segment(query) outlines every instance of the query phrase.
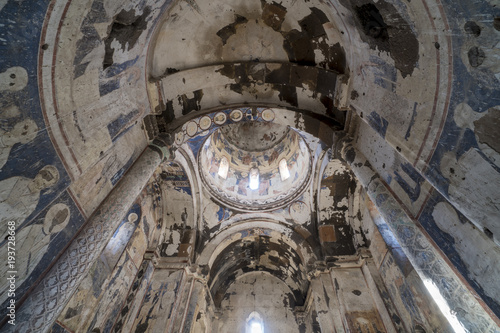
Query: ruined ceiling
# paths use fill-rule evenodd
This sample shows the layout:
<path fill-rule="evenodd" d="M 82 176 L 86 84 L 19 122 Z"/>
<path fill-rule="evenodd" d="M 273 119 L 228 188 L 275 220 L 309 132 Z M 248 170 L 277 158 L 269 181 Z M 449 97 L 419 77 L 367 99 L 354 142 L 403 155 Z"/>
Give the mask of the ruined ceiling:
<path fill-rule="evenodd" d="M 172 73 L 189 69 L 226 63 L 246 62 L 281 63 L 291 62 L 303 66 L 315 66 L 342 74 L 346 71 L 347 66 L 342 34 L 336 26 L 331 7 L 322 1 L 315 0 L 306 2 L 289 0 L 280 3 L 255 0 L 248 1 L 238 0 L 222 0 L 206 2 L 179 2 L 171 8 L 157 32 L 156 42 L 150 59 L 150 75 L 155 79 Z"/>
<path fill-rule="evenodd" d="M 337 128 L 342 128 L 346 113 L 340 110 L 339 102 L 334 100 L 336 89 L 347 81 L 349 71 L 342 29 L 338 28 L 329 6 L 319 1 L 305 3 L 294 1 L 281 3 L 252 0 L 254 1 L 223 1 L 200 3 L 179 2 L 172 7 L 157 30 L 155 38 L 148 53 L 149 85 L 150 98 L 160 127 L 170 131 L 179 127 L 196 112 L 216 109 L 224 106 L 252 105 L 259 106 L 274 106 L 311 113 L 331 123 Z"/>
<path fill-rule="evenodd" d="M 305 262 L 301 247 L 306 246 L 313 262 L 326 256 L 354 254 L 359 245 L 346 215 L 348 196 L 353 193 L 353 178 L 348 176 L 336 180 L 335 205 L 339 210 L 323 212 L 320 224 L 317 215 L 318 204 L 323 205 L 319 190 L 323 186 L 320 175 L 329 161 L 327 150 L 332 145 L 333 131 L 343 129 L 346 118 L 339 92 L 347 87 L 349 76 L 349 56 L 346 49 L 348 42 L 340 15 L 323 1 L 288 1 L 280 2 L 223 0 L 214 2 L 176 2 L 162 19 L 148 51 L 148 93 L 154 113 L 144 120 L 150 138 L 162 133 L 169 133 L 178 149 L 176 153 L 187 174 L 194 171 L 191 177 L 192 196 L 200 196 L 187 203 L 200 213 L 197 226 L 200 231 L 195 255 L 197 263 L 208 268 L 212 293 L 218 305 L 231 283 L 243 274 L 256 270 L 267 271 L 282 280 L 291 287 L 291 297 L 297 305 L 303 303 L 308 289 L 306 276 L 311 262 Z M 257 189 L 250 188 L 250 169 L 258 169 L 259 183 Z M 282 160 L 286 162 L 290 178 L 283 179 L 279 167 Z M 210 248 L 217 253 L 211 260 L 205 259 Z M 269 229 L 254 229 L 257 222 L 266 224 Z M 222 234 L 234 241 L 226 243 L 220 238 Z M 265 234 L 272 231 L 278 238 Z M 220 168 L 227 163 L 226 172 Z M 331 234 L 339 234 L 332 240 Z"/>
<path fill-rule="evenodd" d="M 362 233 L 351 222 L 353 214 L 349 204 L 358 194 L 353 176 L 339 160 L 330 160 L 330 146 L 315 136 L 303 131 L 307 117 L 299 112 L 273 108 L 242 107 L 205 113 L 186 122 L 174 135 L 175 155 L 179 165 L 164 176 L 164 194 L 168 229 L 160 248 L 163 257 L 188 257 L 186 250 L 191 244 L 192 228 L 199 229 L 192 259 L 208 276 L 210 289 L 218 306 L 231 284 L 247 273 L 258 271 L 266 272 L 278 278 L 291 288 L 289 297 L 294 305 L 303 305 L 308 289 L 308 274 L 318 260 L 327 260 L 334 264 L 336 257 L 355 254 L 364 241 L 354 235 Z M 249 170 L 258 168 L 260 178 L 256 190 L 249 186 Z M 290 175 L 288 179 L 282 181 L 279 163 L 282 159 L 286 162 Z M 229 163 L 225 179 L 220 173 L 223 158 Z M 187 226 L 186 221 L 197 221 Z M 316 122 L 316 131 L 322 129 Z M 325 133 L 332 135 L 331 129 Z"/>

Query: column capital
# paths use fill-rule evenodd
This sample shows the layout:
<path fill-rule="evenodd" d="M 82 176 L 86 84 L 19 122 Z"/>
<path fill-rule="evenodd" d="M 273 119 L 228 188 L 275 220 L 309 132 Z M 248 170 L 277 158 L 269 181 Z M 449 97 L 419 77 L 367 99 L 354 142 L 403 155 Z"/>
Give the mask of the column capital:
<path fill-rule="evenodd" d="M 149 143 L 149 147 L 160 154 L 162 161 L 167 160 L 173 160 L 175 157 L 175 152 L 176 148 L 173 145 L 174 141 L 172 136 L 168 133 L 161 133 Z"/>
<path fill-rule="evenodd" d="M 186 269 L 190 275 L 201 281 L 205 284 L 207 284 L 208 275 L 210 270 L 209 269 L 208 265 L 201 265 L 193 264 L 189 266 Z"/>
<path fill-rule="evenodd" d="M 334 159 L 345 160 L 343 152 L 344 149 L 348 143 L 352 142 L 352 137 L 345 131 L 337 131 L 333 133 L 333 139 L 332 152 L 331 159 Z"/>

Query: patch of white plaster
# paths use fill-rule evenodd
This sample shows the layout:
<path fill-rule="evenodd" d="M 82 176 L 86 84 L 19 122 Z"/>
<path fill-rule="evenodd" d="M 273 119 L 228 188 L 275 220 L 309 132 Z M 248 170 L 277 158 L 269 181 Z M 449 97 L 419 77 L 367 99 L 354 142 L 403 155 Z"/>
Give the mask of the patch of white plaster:
<path fill-rule="evenodd" d="M 333 207 L 335 202 L 334 198 L 331 194 L 331 192 L 329 188 L 322 188 L 320 191 L 320 209 L 319 213 L 320 221 L 324 221 L 330 218 L 334 211 Z"/>
<path fill-rule="evenodd" d="M 454 115 L 454 119 L 457 126 L 464 128 L 469 128 L 474 131 L 474 122 L 484 116 L 484 114 L 476 112 L 466 103 L 461 103 L 455 108 Z"/>
<path fill-rule="evenodd" d="M 108 31 L 110 24 L 109 22 L 104 22 L 102 23 L 94 23 L 93 26 L 97 32 L 100 38 L 103 40 L 109 36 L 109 31 Z"/>
<path fill-rule="evenodd" d="M 445 202 L 440 202 L 434 208 L 432 215 L 433 218 L 439 228 L 454 238 L 455 242 L 455 248 L 468 268 L 472 278 L 478 282 L 483 288 L 485 293 L 490 297 L 494 299 L 500 299 L 500 287 L 498 284 L 498 276 L 500 276 L 500 249 L 480 231 L 469 223 L 462 223 L 459 218 L 457 213 L 451 205 Z"/>
<path fill-rule="evenodd" d="M 0 73 L 0 91 L 17 91 L 21 90 L 25 88 L 28 82 L 28 74 L 26 70 L 22 67 L 15 66 L 15 67 L 8 68 L 5 72 Z"/>
<path fill-rule="evenodd" d="M 325 56 L 322 52 L 322 51 L 318 49 L 314 49 L 315 58 L 315 62 L 317 63 L 321 63 L 327 60 Z"/>
<path fill-rule="evenodd" d="M 181 236 L 179 231 L 175 230 L 171 232 L 169 236 L 170 236 L 172 240 L 170 244 L 168 245 L 166 251 L 165 249 L 165 253 L 167 256 L 171 256 L 173 255 L 177 252 L 180 242 L 180 240 Z"/>
<path fill-rule="evenodd" d="M 449 186 L 448 193 L 450 200 L 455 206 L 462 207 L 461 212 L 465 215 L 477 226 L 482 229 L 487 228 L 493 233 L 495 242 L 500 243 L 500 227 L 498 224 L 498 216 L 500 216 L 500 193 L 498 190 L 500 187 L 500 179 L 496 170 L 486 161 L 483 158 L 476 149 L 472 149 L 467 152 L 457 161 L 454 153 L 448 153 L 443 156 L 440 167 L 442 173 L 449 181 Z"/>
<path fill-rule="evenodd" d="M 0 12 L 6 4 L 7 4 L 8 0 L 0 0 Z"/>
<path fill-rule="evenodd" d="M 210 229 L 212 228 L 219 223 L 219 218 L 217 214 L 218 210 L 219 211 L 220 207 L 210 200 L 208 199 L 209 200 L 205 200 L 205 207 L 203 211 L 203 219 L 205 223 Z"/>
<path fill-rule="evenodd" d="M 0 118 L 5 119 L 7 119 L 17 117 L 21 115 L 21 113 L 18 106 L 14 105 L 10 105 L 4 108 L 5 109 L 0 110 Z"/>
<path fill-rule="evenodd" d="M 348 205 L 348 198 L 346 197 L 344 197 L 341 201 L 337 203 L 337 207 L 340 208 L 349 206 Z"/>

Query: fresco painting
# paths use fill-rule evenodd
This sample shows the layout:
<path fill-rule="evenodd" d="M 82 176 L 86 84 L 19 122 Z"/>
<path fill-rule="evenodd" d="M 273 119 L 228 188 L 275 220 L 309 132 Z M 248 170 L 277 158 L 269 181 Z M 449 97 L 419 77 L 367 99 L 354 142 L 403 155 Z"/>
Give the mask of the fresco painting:
<path fill-rule="evenodd" d="M 21 298 L 24 293 L 28 292 L 39 278 L 47 269 L 50 262 L 59 256 L 69 240 L 73 238 L 76 233 L 85 222 L 83 217 L 67 192 L 63 192 L 52 204 L 40 212 L 31 222 L 23 224 L 16 232 L 17 241 L 16 246 L 17 253 L 16 266 L 17 299 Z M 4 240 L 0 244 L 0 250 L 7 259 L 8 246 L 8 242 Z M 4 304 L 7 302 L 7 293 L 3 292 L 0 302 Z M 1 290 L 8 289 L 7 281 L 2 281 L 0 285 Z M 2 265 L 3 274 L 7 277 L 7 271 L 11 269 L 6 265 Z M 11 220 L 16 221 L 16 218 L 9 219 L 2 220 L 2 226 L 7 226 L 7 221 Z M 16 196 L 16 198 L 24 199 L 22 197 Z M 8 208 L 4 212 L 8 213 Z"/>
<path fill-rule="evenodd" d="M 201 148 L 200 152 L 203 175 L 205 180 L 213 186 L 220 188 L 224 191 L 226 196 L 232 200 L 248 199 L 253 200 L 265 201 L 274 196 L 286 196 L 291 190 L 296 188 L 298 184 L 302 184 L 306 179 L 301 171 L 310 168 L 309 149 L 303 140 L 299 140 L 299 134 L 293 130 L 289 130 L 285 137 L 269 150 L 253 152 L 251 155 L 231 144 L 220 131 L 215 131 L 205 142 Z M 259 187 L 257 191 L 252 191 L 249 186 L 249 172 L 252 167 L 257 167 L 259 171 Z M 282 159 L 286 159 L 291 178 L 283 181 L 276 163 Z M 220 161 L 224 156 L 230 163 L 228 175 L 224 180 L 218 174 Z M 232 153 L 229 155 L 227 146 Z"/>
<path fill-rule="evenodd" d="M 278 19 L 269 31 L 279 35 L 284 64 L 262 63 L 260 57 L 244 64 L 234 61 L 233 65 L 199 66 L 205 74 L 215 69 L 220 85 L 212 89 L 222 100 L 212 97 L 210 89 L 197 87 L 166 103 L 176 102 L 174 119 L 190 114 L 185 123 L 174 131 L 176 145 L 189 149 L 194 157 L 207 156 L 207 174 L 216 181 L 221 156 L 226 156 L 234 166 L 223 186 L 237 201 L 250 195 L 263 200 L 284 194 L 278 169 L 266 170 L 268 166 L 284 157 L 291 171 L 290 181 L 301 182 L 301 171 L 318 162 L 320 154 L 332 143 L 332 133 L 343 112 L 332 107 L 334 94 L 342 92 L 341 72 L 349 70 L 351 88 L 347 98 L 352 118 L 361 122 L 356 133 L 357 145 L 382 180 L 379 185 L 384 188 L 374 203 L 383 208 L 388 197 L 394 198 L 400 206 L 387 208 L 391 216 L 407 215 L 416 226 L 399 225 L 396 234 L 403 243 L 375 259 L 391 299 L 397 306 L 410 331 L 423 327 L 437 328 L 442 321 L 416 295 L 426 293 L 403 253 L 403 247 L 431 277 L 450 276 L 434 263 L 442 261 L 420 239 L 424 236 L 496 316 L 500 316 L 499 292 L 493 277 L 498 275 L 500 147 L 496 135 L 499 115 L 500 81 L 498 30 L 500 10 L 494 1 L 376 1 L 381 18 L 400 28 L 390 38 L 404 32 L 407 47 L 396 49 L 356 29 L 354 2 L 340 1 L 334 4 L 339 16 L 351 15 L 353 28 L 348 38 L 361 38 L 366 49 L 345 54 L 341 43 L 327 51 L 344 54 L 344 66 L 320 58 L 329 54 L 313 53 L 310 71 L 285 62 L 296 58 L 295 50 L 283 50 L 283 45 L 293 46 Z M 51 267 L 62 267 L 59 276 L 68 277 L 67 261 L 58 261 L 73 238 L 82 243 L 72 247 L 69 255 L 83 267 L 93 265 L 53 327 L 55 333 L 97 328 L 106 333 L 124 327 L 160 328 L 170 316 L 150 318 L 148 312 L 161 308 L 161 300 L 173 305 L 187 289 L 183 274 L 155 271 L 143 254 L 157 247 L 163 257 L 178 257 L 182 246 L 190 246 L 196 224 L 201 223 L 198 236 L 206 242 L 220 230 L 242 220 L 242 207 L 228 207 L 205 192 L 198 196 L 182 166 L 172 163 L 156 175 L 164 185 L 152 184 L 141 194 L 149 199 L 132 207 L 124 220 L 117 219 L 118 230 L 109 230 L 102 223 L 90 231 L 84 222 L 101 213 L 99 207 L 147 147 L 148 139 L 140 121 L 147 115 L 164 111 L 152 103 L 144 88 L 149 85 L 146 66 L 149 41 L 162 13 L 172 2 L 151 0 L 116 3 L 105 0 L 92 1 L 85 5 L 72 1 L 4 1 L 0 4 L 1 44 L 7 56 L 0 58 L 0 251 L 5 258 L 7 222 L 15 222 L 18 243 L 16 300 L 29 296 Z M 306 189 L 291 200 L 289 207 L 271 207 L 262 214 L 250 213 L 251 219 L 264 220 L 274 216 L 283 225 L 291 225 L 309 243 L 319 242 L 325 256 L 352 255 L 364 241 L 356 209 L 358 190 L 351 182 L 351 176 L 341 163 L 332 161 L 314 177 L 320 192 L 316 198 Z M 219 126 L 246 123 L 278 123 L 292 127 L 286 140 L 311 154 L 306 160 L 279 144 L 265 153 L 243 154 L 231 145 L 206 145 L 222 140 Z M 272 88 L 262 101 L 283 104 L 290 110 L 250 106 L 230 108 L 231 101 L 246 102 L 263 88 Z M 173 67 L 169 73 L 154 67 L 162 76 L 157 83 L 160 95 L 175 85 L 182 87 L 183 72 Z M 321 25 L 317 30 L 325 41 L 345 39 L 324 14 L 318 16 Z M 348 320 L 353 330 L 370 331 L 364 324 L 369 317 L 379 326 L 379 319 L 354 310 Z M 134 297 L 146 296 L 144 304 L 134 303 L 131 312 L 119 315 L 135 282 L 140 287 Z M 257 192 L 248 188 L 248 168 L 260 166 L 260 185 Z M 205 5 L 191 1 L 180 2 L 187 15 L 200 15 Z M 92 251 L 94 244 L 101 244 L 100 233 L 113 234 L 100 258 Z M 463 289 L 443 278 L 440 287 L 444 295 L 459 293 Z M 315 117 L 332 117 L 329 126 L 293 109 L 310 108 Z M 137 34 L 125 40 L 119 33 L 120 27 L 135 27 Z M 325 140 L 315 146 L 301 131 L 306 130 Z M 169 193 L 174 204 L 162 212 L 162 194 Z M 0 282 L 1 306 L 6 307 L 6 281 Z M 221 36 L 216 34 L 224 56 L 232 54 Z M 201 106 L 212 106 L 214 101 L 225 109 L 213 112 Z M 293 33 L 308 35 L 309 30 L 299 24 Z M 261 2 L 262 10 L 277 10 L 277 5 Z M 165 284 L 149 283 L 154 275 L 165 278 Z M 62 295 L 61 280 L 49 292 Z M 476 316 L 480 331 L 488 325 Z M 112 221 L 118 208 L 106 212 Z M 239 83 L 230 76 L 241 70 Z M 307 7 L 308 19 L 318 12 Z M 349 193 L 355 198 L 345 199 L 340 193 Z M 199 213 L 194 203 L 204 205 Z M 42 299 L 34 305 L 46 306 Z M 387 236 L 379 225 L 381 237 Z"/>
<path fill-rule="evenodd" d="M 39 65 L 39 55 L 43 62 L 57 58 L 59 62 L 68 55 L 63 52 L 55 53 L 52 47 L 64 49 L 68 47 L 48 40 L 55 35 L 46 36 L 46 27 L 50 20 L 61 13 L 49 10 L 49 1 L 25 1 L 21 3 L 6 2 L 0 6 L 0 20 L 2 24 L 2 44 L 9 57 L 0 57 L 0 207 L 2 240 L 5 236 L 3 230 L 9 220 L 16 222 L 18 242 L 18 270 L 16 299 L 20 299 L 35 285 L 84 223 L 147 144 L 142 131 L 130 128 L 139 116 L 139 111 L 118 124 L 115 119 L 110 118 L 102 127 L 112 126 L 114 135 L 107 134 L 122 148 L 101 144 L 89 137 L 77 136 L 85 146 L 79 157 L 80 166 L 73 161 L 68 145 L 57 132 L 59 124 L 81 129 L 91 119 L 79 120 L 74 107 L 65 108 L 64 92 L 56 97 L 59 108 L 53 113 L 59 120 L 51 120 L 47 105 L 53 101 L 48 89 L 56 85 L 60 92 L 66 83 L 50 81 L 56 79 L 51 75 L 38 76 L 40 70 L 44 71 L 54 66 Z M 88 35 L 80 40 L 74 38 L 62 40 L 77 45 L 79 59 L 75 59 L 75 65 L 81 62 L 86 66 L 58 77 L 74 83 L 83 79 L 95 80 L 95 71 L 89 63 L 96 64 L 95 54 L 103 37 L 94 28 L 93 24 L 109 22 L 113 19 L 101 1 L 94 1 L 93 9 L 103 9 L 89 11 L 87 16 L 81 14 L 82 7 L 70 5 L 65 18 L 72 20 L 80 15 L 81 28 L 84 33 L 94 29 L 93 42 L 89 43 Z M 93 92 L 78 83 L 79 88 L 74 96 L 82 111 L 91 117 L 89 101 L 94 100 L 92 107 L 101 110 L 118 100 L 113 94 L 118 86 L 135 86 L 141 82 L 141 71 L 134 67 L 136 63 L 124 62 L 119 71 L 111 70 L 98 81 L 107 82 L 114 80 L 114 89 L 109 83 L 101 88 L 102 96 L 91 97 Z M 104 186 L 84 187 L 98 180 Z M 3 240 L 0 244 L 0 251 L 7 251 Z M 104 117 L 99 114 L 93 121 L 100 122 Z M 66 33 L 55 28 L 56 35 Z M 102 180 L 102 170 L 108 173 Z M 125 109 L 134 108 L 131 102 Z M 55 115 L 62 110 L 67 113 Z M 85 172 L 86 177 L 78 178 Z M 2 304 L 6 296 L 0 299 Z M 101 142 L 111 142 L 107 139 Z"/>
<path fill-rule="evenodd" d="M 115 232 L 99 258 L 94 264 L 63 311 L 58 319 L 58 324 L 72 331 L 89 330 L 98 327 L 104 332 L 110 332 L 114 324 L 114 320 L 125 302 L 128 291 L 132 285 L 132 280 L 142 268 L 140 282 L 148 265 L 143 259 L 146 248 L 144 248 L 139 262 L 135 259 L 132 249 L 138 236 L 146 237 L 142 233 L 149 228 L 142 212 L 147 205 L 147 199 L 143 199 L 141 203 L 137 203 L 132 206 Z M 150 267 L 146 280 L 152 272 Z M 95 310 L 96 316 L 91 317 Z M 135 247 L 134 251 L 139 250 Z"/>

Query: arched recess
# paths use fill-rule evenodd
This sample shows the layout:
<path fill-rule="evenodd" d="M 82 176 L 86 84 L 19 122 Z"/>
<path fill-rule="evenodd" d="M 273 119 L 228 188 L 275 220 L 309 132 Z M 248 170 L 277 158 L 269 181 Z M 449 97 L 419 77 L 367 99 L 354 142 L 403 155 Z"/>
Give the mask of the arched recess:
<path fill-rule="evenodd" d="M 162 228 L 159 242 L 158 251 L 160 258 L 176 258 L 175 260 L 189 262 L 194 254 L 194 244 L 196 237 L 196 224 L 197 218 L 196 201 L 196 197 L 193 193 L 193 187 L 192 178 L 183 165 L 187 161 L 183 160 L 184 163 L 174 162 L 166 162 L 161 165 L 162 170 L 160 174 L 160 187 L 163 198 L 162 203 L 163 207 Z"/>
<path fill-rule="evenodd" d="M 332 159 L 327 162 L 320 175 L 319 184 L 319 188 L 317 192 L 318 226 L 318 233 L 324 257 L 329 257 L 355 254 L 356 250 L 355 237 L 355 227 L 352 216 L 356 214 L 355 209 L 351 206 L 351 202 L 356 194 L 356 180 L 346 163 L 338 159 Z"/>
<path fill-rule="evenodd" d="M 278 278 L 290 286 L 293 295 L 294 305 L 303 305 L 306 299 L 309 288 L 309 282 L 307 277 L 309 270 L 317 259 L 319 248 L 314 249 L 301 235 L 287 226 L 271 221 L 245 221 L 233 225 L 221 231 L 210 240 L 201 253 L 196 262 L 199 266 L 205 267 L 208 274 L 208 285 L 216 306 L 220 305 L 228 287 L 239 277 L 249 272 L 256 271 L 265 271 Z"/>
<path fill-rule="evenodd" d="M 198 234 L 197 239 L 195 256 L 199 256 L 207 243 L 213 237 L 209 234 L 217 233 L 228 226 L 245 220 L 262 221 L 278 220 L 284 224 L 291 224 L 296 208 L 292 214 L 289 207 L 277 207 L 276 209 L 285 209 L 289 219 L 281 218 L 281 213 L 274 214 L 265 214 L 259 211 L 254 211 L 249 215 L 236 214 L 233 218 L 228 218 L 218 223 L 212 223 L 206 228 L 203 223 L 204 219 L 204 211 L 208 200 L 213 200 L 205 195 L 205 189 L 199 175 L 201 171 L 198 159 L 200 148 L 210 135 L 223 126 L 231 125 L 259 123 L 272 125 L 277 124 L 285 128 L 288 126 L 297 129 L 309 147 L 314 176 L 310 178 L 317 178 L 316 166 L 324 157 L 332 143 L 333 129 L 321 119 L 290 110 L 273 108 L 255 107 L 243 107 L 235 109 L 227 108 L 211 112 L 190 120 L 185 123 L 175 132 L 171 134 L 173 143 L 176 150 L 174 161 L 178 162 L 184 167 L 191 182 L 196 209 L 195 216 Z M 290 227 L 306 241 L 312 249 L 319 249 L 316 226 L 310 227 L 301 225 L 301 221 L 313 221 L 315 217 L 311 216 L 310 219 L 296 220 L 297 224 Z M 304 207 L 311 207 L 315 205 L 311 196 Z M 306 192 L 312 190 L 314 186 L 308 180 Z M 222 205 L 227 209 L 232 209 Z"/>
<path fill-rule="evenodd" d="M 335 130 L 342 130 L 344 125 L 353 57 L 350 47 L 351 35 L 345 24 L 341 6 L 335 3 L 313 0 L 307 2 L 285 1 L 280 3 L 256 0 L 244 1 L 221 0 L 216 2 L 195 4 L 182 2 L 172 4 L 157 26 L 149 44 L 147 58 L 148 92 L 152 113 L 144 119 L 149 131 L 173 132 L 191 119 L 224 107 L 257 106 L 277 107 L 303 113 L 322 120 Z"/>
<path fill-rule="evenodd" d="M 322 151 L 332 146 L 334 132 L 341 129 L 340 125 L 335 125 L 332 120 L 326 117 L 278 107 L 252 106 L 245 105 L 237 107 L 220 107 L 216 109 L 197 112 L 196 116 L 183 118 L 183 123 L 174 129 L 167 126 L 163 118 L 156 122 L 156 116 L 146 117 L 144 122 L 148 136 L 152 140 L 159 135 L 168 135 L 174 148 L 183 156 L 176 154 L 175 161 L 181 162 L 186 170 L 195 170 L 192 176 L 193 180 L 198 172 L 197 157 L 201 147 L 209 135 L 222 126 L 249 123 L 266 123 L 275 124 L 285 127 L 290 127 L 301 132 L 306 142 L 310 147 L 312 141 L 317 148 L 310 150 L 315 165 Z M 188 146 L 182 147 L 186 142 Z"/>
<path fill-rule="evenodd" d="M 310 113 L 317 116 L 324 116 L 334 123 L 336 127 L 342 127 L 345 120 L 345 112 L 338 109 L 339 101 L 335 99 L 337 90 L 341 89 L 347 80 L 346 76 L 340 75 L 333 71 L 287 63 L 233 63 L 221 65 L 203 67 L 184 71 L 167 76 L 156 83 L 158 96 L 163 102 L 156 113 L 172 128 L 179 126 L 187 116 L 198 115 L 197 111 L 210 110 L 221 106 L 253 105 L 286 108 Z"/>
<path fill-rule="evenodd" d="M 156 27 L 148 52 L 148 70 L 153 79 L 188 69 L 200 67 L 200 63 L 213 65 L 225 62 L 246 61 L 261 62 L 284 61 L 334 70 L 340 72 L 353 62 L 353 55 L 349 48 L 345 52 L 344 47 L 351 42 L 352 34 L 348 29 L 349 23 L 342 5 L 334 1 L 311 0 L 306 2 L 291 0 L 278 2 L 255 0 L 221 0 L 208 3 L 194 3 L 174 2 L 165 13 Z"/>

